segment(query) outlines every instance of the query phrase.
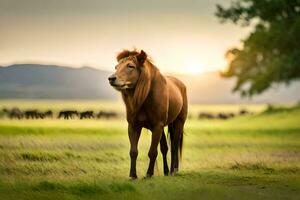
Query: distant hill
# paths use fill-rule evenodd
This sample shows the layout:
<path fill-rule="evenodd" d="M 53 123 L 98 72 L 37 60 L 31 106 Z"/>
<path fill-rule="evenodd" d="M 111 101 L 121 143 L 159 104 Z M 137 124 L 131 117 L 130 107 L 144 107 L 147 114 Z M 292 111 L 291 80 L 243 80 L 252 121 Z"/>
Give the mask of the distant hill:
<path fill-rule="evenodd" d="M 18 64 L 0 68 L 0 98 L 38 98 L 61 99 L 105 99 L 109 99 L 116 98 L 117 94 L 113 93 L 112 89 L 109 85 L 107 79 L 109 72 L 103 71 L 88 67 L 76 68 L 65 67 L 53 65 L 23 64 Z"/>
<path fill-rule="evenodd" d="M 96 69 L 89 67 L 75 68 L 53 65 L 25 64 L 18 64 L 5 67 L 0 67 L 0 98 L 22 98 L 45 99 L 116 99 L 121 97 L 108 83 L 107 78 L 111 72 Z M 186 83 L 190 102 L 197 103 L 206 103 L 210 104 L 215 103 L 265 103 L 294 102 L 300 100 L 300 82 L 296 82 L 288 87 L 282 85 L 272 89 L 259 96 L 252 99 L 241 99 L 238 94 L 232 94 L 231 91 L 234 85 L 234 80 L 223 79 L 215 72 L 198 75 L 175 75 Z"/>

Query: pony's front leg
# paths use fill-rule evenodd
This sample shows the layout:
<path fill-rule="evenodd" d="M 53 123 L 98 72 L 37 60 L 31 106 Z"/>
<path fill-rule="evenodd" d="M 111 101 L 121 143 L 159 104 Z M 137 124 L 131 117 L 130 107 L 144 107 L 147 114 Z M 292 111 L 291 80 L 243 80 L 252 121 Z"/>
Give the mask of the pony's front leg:
<path fill-rule="evenodd" d="M 152 131 L 152 139 L 150 149 L 148 153 L 148 156 L 150 160 L 149 165 L 147 172 L 147 177 L 151 177 L 154 173 L 154 167 L 156 159 L 158 153 L 157 149 L 162 135 L 163 129 L 163 125 L 157 125 Z"/>
<path fill-rule="evenodd" d="M 133 124 L 129 124 L 128 127 L 128 132 L 130 143 L 130 156 L 131 160 L 130 171 L 129 177 L 133 179 L 135 179 L 137 178 L 136 167 L 136 161 L 138 154 L 138 148 L 137 150 L 138 143 L 140 136 L 141 131 L 141 127 L 137 127 L 132 125 Z"/>

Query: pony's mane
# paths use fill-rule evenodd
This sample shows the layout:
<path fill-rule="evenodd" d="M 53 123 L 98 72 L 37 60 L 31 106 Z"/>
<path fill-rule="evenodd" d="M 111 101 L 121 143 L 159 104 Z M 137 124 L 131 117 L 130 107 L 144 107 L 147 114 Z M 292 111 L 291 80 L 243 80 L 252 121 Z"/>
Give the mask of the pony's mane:
<path fill-rule="evenodd" d="M 143 63 L 139 68 L 140 72 L 140 75 L 133 94 L 133 98 L 129 100 L 129 99 L 126 100 L 124 94 L 122 94 L 124 100 L 127 108 L 127 112 L 128 112 L 130 118 L 135 116 L 145 101 L 149 93 L 151 86 L 151 80 L 157 76 L 157 68 L 152 64 L 151 60 L 146 53 L 142 51 L 140 52 L 143 52 L 143 57 L 144 55 L 145 59 Z M 131 57 L 136 58 L 135 61 L 138 62 L 138 57 L 142 54 L 136 50 L 131 51 L 127 50 L 124 50 L 118 54 L 117 59 L 118 63 L 122 59 Z"/>
<path fill-rule="evenodd" d="M 127 50 L 123 50 L 122 52 L 118 53 L 117 58 L 118 63 L 121 59 L 126 58 L 131 56 L 135 56 L 139 54 L 140 53 L 136 50 L 131 51 Z"/>
<path fill-rule="evenodd" d="M 131 51 L 126 49 L 118 53 L 116 58 L 118 62 L 124 58 L 132 57 L 136 56 L 140 54 L 140 52 L 137 52 L 139 51 L 135 49 Z M 153 65 L 153 59 L 147 54 L 146 53 L 146 57 L 147 55 L 146 60 Z"/>

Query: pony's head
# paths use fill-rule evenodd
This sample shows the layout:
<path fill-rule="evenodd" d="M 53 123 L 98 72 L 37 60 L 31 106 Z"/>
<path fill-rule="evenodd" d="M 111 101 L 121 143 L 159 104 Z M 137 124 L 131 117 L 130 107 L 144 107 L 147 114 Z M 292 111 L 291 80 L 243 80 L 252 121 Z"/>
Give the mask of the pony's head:
<path fill-rule="evenodd" d="M 151 80 L 155 75 L 155 67 L 150 61 L 146 53 L 142 50 L 139 52 L 135 50 L 131 51 L 125 50 L 117 55 L 117 59 L 118 63 L 115 68 L 116 69 L 115 73 L 111 75 L 108 79 L 110 84 L 117 90 L 122 92 L 122 95 L 125 95 L 125 91 L 129 90 L 133 91 L 133 97 L 130 103 L 130 109 L 133 113 L 139 110 L 139 109 L 147 97 L 149 93 L 151 86 Z"/>
<path fill-rule="evenodd" d="M 146 69 L 145 70 L 144 64 L 147 58 L 147 55 L 142 49 L 141 52 L 124 50 L 125 51 L 123 51 L 117 55 L 117 59 L 118 63 L 115 67 L 115 73 L 111 75 L 108 79 L 111 86 L 112 86 L 119 91 L 121 91 L 127 89 L 134 89 L 136 86 L 140 78 L 141 74 L 143 74 Z"/>

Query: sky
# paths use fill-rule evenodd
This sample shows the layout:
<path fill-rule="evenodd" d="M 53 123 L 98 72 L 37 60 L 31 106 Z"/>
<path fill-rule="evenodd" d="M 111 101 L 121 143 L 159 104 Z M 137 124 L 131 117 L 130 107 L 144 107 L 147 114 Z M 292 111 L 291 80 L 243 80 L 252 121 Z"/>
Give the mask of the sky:
<path fill-rule="evenodd" d="M 15 63 L 33 63 L 56 64 L 75 67 L 90 66 L 100 69 L 113 71 L 116 63 L 115 55 L 123 49 L 141 48 L 149 54 L 161 71 L 168 73 L 180 73 L 193 74 L 224 69 L 226 65 L 225 53 L 228 48 L 241 45 L 241 40 L 247 36 L 250 30 L 227 23 L 222 25 L 214 15 L 216 4 L 229 5 L 231 0 L 125 0 L 0 0 L 0 65 L 4 66 Z"/>

